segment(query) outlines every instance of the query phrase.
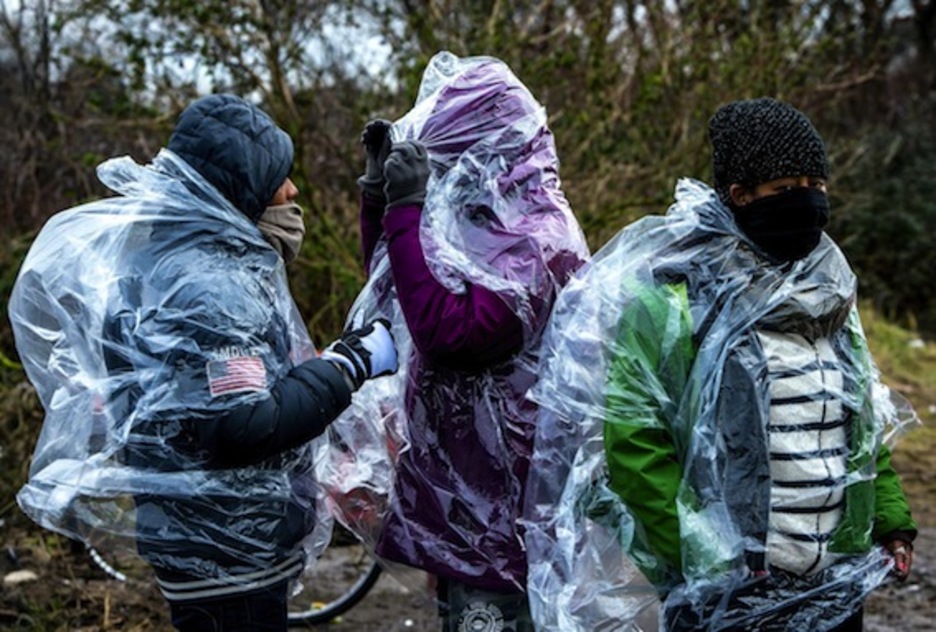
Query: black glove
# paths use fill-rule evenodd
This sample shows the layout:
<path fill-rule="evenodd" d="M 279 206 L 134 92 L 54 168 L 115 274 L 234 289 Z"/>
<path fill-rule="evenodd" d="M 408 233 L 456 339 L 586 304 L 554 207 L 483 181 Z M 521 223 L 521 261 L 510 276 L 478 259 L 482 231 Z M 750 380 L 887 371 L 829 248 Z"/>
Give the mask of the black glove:
<path fill-rule="evenodd" d="M 391 145 L 390 130 L 391 122 L 383 119 L 376 119 L 367 123 L 361 135 L 361 142 L 364 146 L 366 155 L 366 165 L 365 174 L 358 178 L 357 182 L 362 191 L 370 197 L 385 203 L 384 187 L 385 183 L 383 170 L 386 159 L 390 151 Z"/>
<path fill-rule="evenodd" d="M 393 337 L 389 330 L 390 322 L 384 319 L 377 319 L 359 329 L 346 332 L 323 351 L 320 357 L 332 363 L 345 373 L 356 390 L 368 379 L 397 372 L 398 359 Z"/>
<path fill-rule="evenodd" d="M 427 151 L 423 145 L 416 141 L 405 141 L 393 145 L 384 165 L 384 174 L 386 181 L 385 190 L 388 210 L 397 207 L 405 205 L 423 205 L 425 201 L 427 183 L 429 176 L 429 163 Z"/>

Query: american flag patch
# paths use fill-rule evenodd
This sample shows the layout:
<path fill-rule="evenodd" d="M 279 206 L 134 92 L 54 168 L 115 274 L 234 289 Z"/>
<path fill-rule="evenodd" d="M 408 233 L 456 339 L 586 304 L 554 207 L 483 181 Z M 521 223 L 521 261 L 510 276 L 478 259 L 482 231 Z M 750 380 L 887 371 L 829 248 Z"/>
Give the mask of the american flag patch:
<path fill-rule="evenodd" d="M 261 358 L 257 356 L 238 356 L 222 360 L 212 360 L 207 363 L 208 386 L 212 397 L 233 393 L 263 391 L 267 389 L 266 369 Z"/>

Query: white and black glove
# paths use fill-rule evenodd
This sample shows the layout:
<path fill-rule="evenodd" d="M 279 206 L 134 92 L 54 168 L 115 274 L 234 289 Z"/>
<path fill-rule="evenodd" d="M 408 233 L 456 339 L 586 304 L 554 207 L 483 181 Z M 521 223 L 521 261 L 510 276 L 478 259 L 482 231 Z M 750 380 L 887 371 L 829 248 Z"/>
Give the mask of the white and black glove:
<path fill-rule="evenodd" d="M 390 322 L 384 319 L 377 319 L 358 329 L 345 332 L 341 337 L 329 345 L 321 354 L 321 358 L 332 363 L 345 373 L 356 390 L 368 379 L 397 372 L 398 364 L 397 352 L 392 334 L 390 332 Z"/>

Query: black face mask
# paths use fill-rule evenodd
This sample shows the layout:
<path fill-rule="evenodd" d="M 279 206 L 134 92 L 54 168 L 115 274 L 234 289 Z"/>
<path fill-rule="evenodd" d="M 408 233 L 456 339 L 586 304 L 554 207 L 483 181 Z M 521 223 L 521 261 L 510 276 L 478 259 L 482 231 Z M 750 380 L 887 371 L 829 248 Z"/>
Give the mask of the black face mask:
<path fill-rule="evenodd" d="M 806 256 L 818 245 L 823 228 L 829 221 L 829 203 L 826 195 L 815 188 L 798 187 L 776 194 L 760 198 L 742 207 L 733 207 L 736 222 L 741 229 L 768 257 L 776 262 L 786 262 L 798 260 Z"/>

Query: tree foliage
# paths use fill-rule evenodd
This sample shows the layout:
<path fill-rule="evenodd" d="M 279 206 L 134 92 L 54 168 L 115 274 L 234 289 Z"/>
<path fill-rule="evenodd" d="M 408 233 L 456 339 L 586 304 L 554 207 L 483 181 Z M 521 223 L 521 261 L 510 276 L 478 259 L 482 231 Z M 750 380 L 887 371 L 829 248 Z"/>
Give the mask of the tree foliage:
<path fill-rule="evenodd" d="M 127 153 L 146 161 L 164 142 L 175 116 L 193 98 L 206 92 L 233 91 L 263 105 L 296 139 L 294 175 L 309 213 L 307 242 L 291 274 L 297 301 L 319 343 L 335 335 L 364 275 L 357 258 L 356 178 L 363 165 L 358 133 L 370 117 L 398 118 L 411 106 L 424 65 L 439 50 L 502 58 L 546 106 L 561 155 L 564 188 L 595 249 L 629 221 L 667 208 L 677 176 L 710 178 L 706 133 L 708 118 L 721 102 L 764 94 L 788 100 L 808 112 L 826 138 L 833 164 L 834 220 L 830 230 L 844 244 L 863 281 L 862 291 L 893 317 L 931 326 L 936 297 L 915 282 L 928 276 L 931 258 L 920 255 L 936 220 L 931 204 L 936 78 L 936 1 L 924 0 L 674 0 L 670 2 L 551 0 L 343 0 L 34 0 L 0 12 L 0 133 L 8 150 L 2 156 L 2 218 L 13 236 L 27 235 L 54 211 L 103 192 L 95 182 L 93 167 L 105 157 Z M 896 268 L 914 283 L 893 282 Z M 5 353 L 13 353 L 7 335 L 0 335 Z"/>

